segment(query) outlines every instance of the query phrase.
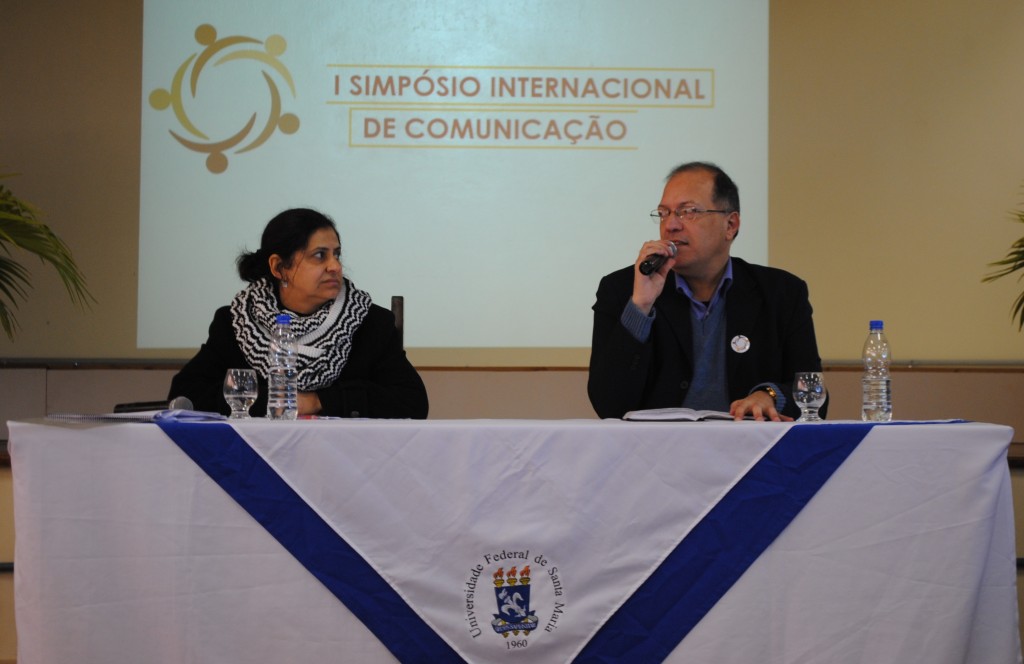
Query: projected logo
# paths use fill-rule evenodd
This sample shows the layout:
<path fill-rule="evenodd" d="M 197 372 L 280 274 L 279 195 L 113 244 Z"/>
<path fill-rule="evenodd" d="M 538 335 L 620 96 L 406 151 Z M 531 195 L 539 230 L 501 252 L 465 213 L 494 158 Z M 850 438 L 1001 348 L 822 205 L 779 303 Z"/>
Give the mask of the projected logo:
<path fill-rule="evenodd" d="M 150 92 L 149 101 L 152 108 L 161 111 L 170 108 L 183 132 L 168 131 L 186 149 L 206 155 L 206 167 L 213 174 L 223 173 L 228 167 L 228 153 L 240 154 L 252 151 L 266 143 L 275 133 L 294 134 L 299 128 L 299 118 L 293 113 L 284 113 L 281 90 L 285 86 L 294 100 L 297 95 L 290 71 L 280 60 L 288 45 L 281 35 L 271 35 L 264 41 L 242 36 L 218 37 L 215 27 L 204 23 L 195 30 L 195 40 L 203 49 L 189 56 L 175 72 L 169 89 L 159 88 Z"/>

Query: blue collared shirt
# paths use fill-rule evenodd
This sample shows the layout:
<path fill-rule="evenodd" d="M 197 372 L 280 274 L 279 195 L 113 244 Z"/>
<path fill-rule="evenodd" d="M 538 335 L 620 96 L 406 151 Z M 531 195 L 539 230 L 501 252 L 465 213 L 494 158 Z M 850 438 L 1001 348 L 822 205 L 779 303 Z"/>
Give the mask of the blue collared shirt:
<path fill-rule="evenodd" d="M 724 273 L 709 302 L 705 303 L 696 299 L 691 288 L 678 273 L 674 273 L 675 287 L 678 292 L 686 296 L 690 303 L 692 316 L 695 321 L 704 321 L 718 307 L 724 305 L 727 293 L 733 281 L 733 265 L 730 257 L 727 263 Z M 645 343 L 649 338 L 656 312 L 653 307 L 649 315 L 644 315 L 630 299 L 626 305 L 620 318 L 621 323 L 638 342 Z M 776 408 L 780 413 L 786 403 L 786 397 L 775 383 L 765 382 L 753 387 L 751 392 L 769 384 L 777 391 Z M 724 378 L 725 365 L 716 367 L 704 367 L 718 373 Z M 725 331 L 723 327 L 718 333 L 724 335 Z"/>
<path fill-rule="evenodd" d="M 726 266 L 723 276 L 715 290 L 712 298 L 707 305 L 695 299 L 691 289 L 680 275 L 673 273 L 677 291 L 683 294 L 690 300 L 691 309 L 698 320 L 705 320 L 713 307 L 724 302 L 726 293 L 733 280 L 732 262 L 730 258 Z M 650 314 L 644 315 L 630 299 L 624 309 L 620 320 L 623 325 L 638 342 L 645 343 L 649 337 L 652 325 L 656 315 L 656 309 L 652 308 Z"/>
<path fill-rule="evenodd" d="M 677 291 L 685 295 L 690 301 L 692 311 L 698 320 L 705 320 L 710 313 L 720 302 L 724 302 L 725 296 L 733 280 L 732 262 L 730 257 L 727 263 L 724 273 L 714 292 L 710 301 L 706 304 L 696 299 L 691 289 L 683 277 L 674 272 Z"/>

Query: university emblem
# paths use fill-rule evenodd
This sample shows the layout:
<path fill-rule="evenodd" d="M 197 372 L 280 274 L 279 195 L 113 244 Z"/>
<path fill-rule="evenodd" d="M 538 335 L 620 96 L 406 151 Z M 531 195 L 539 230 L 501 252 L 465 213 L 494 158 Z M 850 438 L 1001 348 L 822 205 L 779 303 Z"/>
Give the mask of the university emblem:
<path fill-rule="evenodd" d="M 516 636 L 525 637 L 538 626 L 538 619 L 530 607 L 530 567 L 526 566 L 520 571 L 514 566 L 507 573 L 500 567 L 493 575 L 497 611 L 491 624 L 496 633 L 508 638 L 510 632 Z"/>

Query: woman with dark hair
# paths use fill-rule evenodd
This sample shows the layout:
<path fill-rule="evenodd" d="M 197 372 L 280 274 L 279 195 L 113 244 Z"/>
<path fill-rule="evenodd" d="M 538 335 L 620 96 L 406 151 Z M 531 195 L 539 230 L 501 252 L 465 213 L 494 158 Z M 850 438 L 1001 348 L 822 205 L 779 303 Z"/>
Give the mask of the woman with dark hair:
<path fill-rule="evenodd" d="M 298 415 L 383 418 L 426 418 L 429 403 L 422 380 L 405 355 L 391 312 L 372 303 L 369 295 L 344 278 L 340 257 L 340 240 L 332 219 L 312 209 L 289 209 L 275 216 L 265 227 L 258 252 L 244 252 L 237 258 L 238 275 L 250 284 L 238 293 L 229 305 L 218 309 L 210 326 L 208 340 L 172 380 L 169 397 L 187 396 L 197 410 L 227 413 L 231 412 L 221 392 L 225 373 L 230 368 L 255 368 L 259 378 L 259 397 L 249 412 L 259 417 L 266 413 L 270 331 L 279 312 L 291 314 L 293 333 L 298 341 Z"/>

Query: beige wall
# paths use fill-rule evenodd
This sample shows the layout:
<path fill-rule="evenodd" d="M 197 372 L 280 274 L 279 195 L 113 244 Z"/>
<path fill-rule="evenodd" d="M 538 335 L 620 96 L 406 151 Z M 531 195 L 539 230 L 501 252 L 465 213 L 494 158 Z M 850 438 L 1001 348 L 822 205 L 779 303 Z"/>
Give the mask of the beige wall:
<path fill-rule="evenodd" d="M 823 357 L 831 360 L 858 357 L 868 318 L 885 318 L 897 358 L 908 360 L 1024 360 L 1024 341 L 1007 319 L 1020 283 L 980 284 L 988 262 L 1003 256 L 1024 227 L 1007 221 L 1007 211 L 1021 202 L 1024 173 L 1024 87 L 1019 85 L 1024 59 L 1019 43 L 1024 25 L 1024 3 L 1014 0 L 837 3 L 784 0 L 771 3 L 770 168 L 770 257 L 772 264 L 793 270 L 809 281 Z"/>
<path fill-rule="evenodd" d="M 826 360 L 849 360 L 857 357 L 868 318 L 885 318 L 898 360 L 1024 362 L 1023 339 L 1008 318 L 1019 283 L 980 284 L 989 262 L 1002 257 L 1024 228 L 1007 220 L 1007 212 L 1020 202 L 1024 175 L 1024 87 L 1018 84 L 1024 65 L 1024 3 L 1014 0 L 825 3 L 796 0 L 776 0 L 770 4 L 770 262 L 800 274 L 810 282 L 822 354 Z M 78 258 L 98 301 L 91 311 L 71 310 L 54 275 L 33 265 L 36 288 L 18 313 L 24 329 L 15 343 L 0 338 L 0 357 L 140 358 L 185 356 L 190 352 L 135 349 L 139 139 L 142 95 L 140 79 L 142 0 L 4 0 L 0 40 L 9 56 L 0 73 L 0 171 L 19 171 L 15 191 L 38 205 Z M 418 366 L 504 365 L 583 366 L 586 349 L 553 349 L 543 352 L 410 350 Z M 589 300 L 565 315 L 590 317 Z M 715 155 L 691 155 L 682 144 L 678 159 Z M 624 264 L 635 250 L 624 249 Z"/>

